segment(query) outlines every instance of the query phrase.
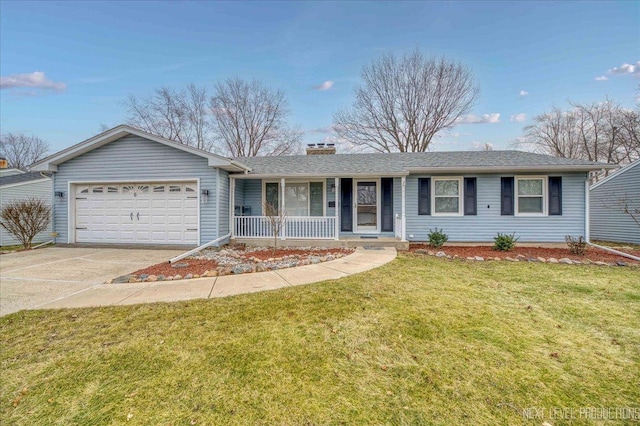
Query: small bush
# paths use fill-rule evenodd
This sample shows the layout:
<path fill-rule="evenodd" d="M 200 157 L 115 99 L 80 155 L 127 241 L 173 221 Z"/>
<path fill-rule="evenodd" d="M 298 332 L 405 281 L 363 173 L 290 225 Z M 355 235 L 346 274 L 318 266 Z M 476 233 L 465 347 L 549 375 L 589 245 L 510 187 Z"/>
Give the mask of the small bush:
<path fill-rule="evenodd" d="M 575 237 L 575 238 L 569 235 L 565 235 L 565 240 L 569 248 L 570 254 L 578 255 L 582 256 L 586 254 L 587 248 L 587 243 L 583 236 Z"/>
<path fill-rule="evenodd" d="M 520 237 L 516 238 L 514 233 L 510 235 L 498 233 L 496 237 L 494 237 L 494 247 L 493 245 L 494 250 L 503 251 L 511 251 L 516 245 L 516 243 Z"/>
<path fill-rule="evenodd" d="M 429 245 L 434 248 L 441 248 L 448 240 L 448 235 L 444 233 L 442 229 L 438 230 L 437 226 L 434 231 L 430 229 L 428 236 L 429 240 Z"/>
<path fill-rule="evenodd" d="M 13 201 L 4 206 L 0 212 L 0 225 L 16 238 L 26 250 L 32 248 L 32 242 L 36 235 L 46 230 L 51 218 L 51 207 L 43 200 L 31 197 L 26 199 Z"/>

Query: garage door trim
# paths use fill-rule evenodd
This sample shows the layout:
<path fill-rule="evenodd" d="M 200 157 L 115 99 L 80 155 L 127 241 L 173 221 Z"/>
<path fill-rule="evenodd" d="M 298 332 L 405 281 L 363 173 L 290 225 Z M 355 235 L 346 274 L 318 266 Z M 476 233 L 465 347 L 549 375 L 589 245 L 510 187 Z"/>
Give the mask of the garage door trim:
<path fill-rule="evenodd" d="M 68 221 L 67 225 L 68 233 L 67 243 L 72 244 L 76 242 L 76 218 L 75 187 L 78 185 L 124 184 L 129 183 L 143 184 L 162 183 L 168 183 L 172 182 L 181 183 L 196 182 L 196 193 L 198 197 L 197 218 L 198 227 L 197 236 L 197 246 L 201 245 L 201 220 L 200 213 L 202 201 L 200 191 L 200 178 L 195 177 L 189 178 L 176 178 L 154 179 L 145 178 L 141 179 L 131 178 L 127 179 L 107 180 L 99 180 L 95 179 L 89 180 L 78 180 L 68 181 L 67 190 L 67 211 Z M 53 200 L 53 205 L 55 209 L 56 200 Z"/>

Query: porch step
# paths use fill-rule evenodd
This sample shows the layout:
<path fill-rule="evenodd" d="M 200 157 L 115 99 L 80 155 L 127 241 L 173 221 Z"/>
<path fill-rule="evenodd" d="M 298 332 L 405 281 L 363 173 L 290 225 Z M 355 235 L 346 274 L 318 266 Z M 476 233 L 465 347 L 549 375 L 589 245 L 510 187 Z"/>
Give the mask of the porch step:
<path fill-rule="evenodd" d="M 278 247 L 339 247 L 348 248 L 363 247 L 367 248 L 384 247 L 392 247 L 398 250 L 408 250 L 409 246 L 409 242 L 403 242 L 396 238 L 390 237 L 380 237 L 376 239 L 362 239 L 359 237 L 351 237 L 338 240 L 290 239 L 282 240 L 278 240 Z M 267 238 L 235 238 L 230 241 L 231 244 L 236 243 L 242 243 L 248 246 L 269 246 L 273 245 L 273 239 Z"/>

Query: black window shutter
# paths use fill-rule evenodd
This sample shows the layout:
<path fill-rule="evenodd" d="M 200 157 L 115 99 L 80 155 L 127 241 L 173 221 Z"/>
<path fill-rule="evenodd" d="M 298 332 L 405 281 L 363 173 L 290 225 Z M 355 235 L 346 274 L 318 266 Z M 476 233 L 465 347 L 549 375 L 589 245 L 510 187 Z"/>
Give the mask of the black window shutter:
<path fill-rule="evenodd" d="M 501 177 L 501 215 L 514 215 L 514 177 Z"/>
<path fill-rule="evenodd" d="M 384 232 L 388 232 L 393 231 L 394 222 L 393 211 L 393 178 L 381 178 L 381 189 L 382 201 L 381 212 L 382 216 L 381 221 L 381 230 Z"/>
<path fill-rule="evenodd" d="M 418 215 L 430 215 L 430 178 L 419 178 L 418 181 L 419 190 L 418 197 Z"/>
<path fill-rule="evenodd" d="M 549 177 L 549 215 L 562 215 L 562 177 Z"/>
<path fill-rule="evenodd" d="M 341 199 L 341 231 L 351 232 L 353 228 L 352 211 L 352 187 L 353 183 L 351 178 L 343 178 L 340 183 Z"/>
<path fill-rule="evenodd" d="M 464 178 L 464 215 L 477 215 L 477 182 L 476 178 Z"/>

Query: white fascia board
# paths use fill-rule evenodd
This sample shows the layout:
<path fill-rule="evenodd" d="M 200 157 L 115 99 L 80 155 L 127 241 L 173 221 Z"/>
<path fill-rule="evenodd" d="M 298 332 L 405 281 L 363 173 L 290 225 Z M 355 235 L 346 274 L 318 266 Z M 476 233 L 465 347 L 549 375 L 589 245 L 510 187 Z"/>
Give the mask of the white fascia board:
<path fill-rule="evenodd" d="M 292 178 L 306 178 L 310 179 L 319 178 L 368 178 L 391 177 L 398 177 L 407 176 L 409 172 L 387 172 L 375 173 L 368 172 L 364 173 L 321 173 L 317 174 L 299 173 L 285 174 L 287 173 L 275 174 L 235 174 L 231 175 L 235 179 L 269 179 Z"/>
<path fill-rule="evenodd" d="M 42 178 L 40 179 L 27 181 L 10 184 L 4 185 L 0 185 L 0 188 L 4 189 L 14 187 L 25 185 L 38 183 L 51 180 L 49 179 L 51 178 Z"/>

